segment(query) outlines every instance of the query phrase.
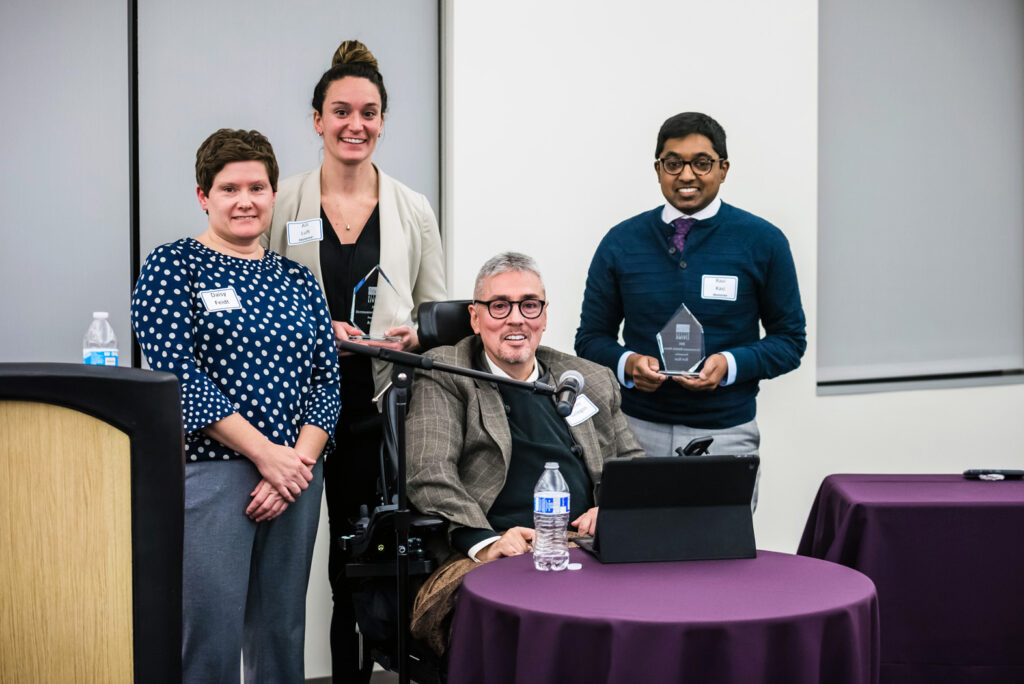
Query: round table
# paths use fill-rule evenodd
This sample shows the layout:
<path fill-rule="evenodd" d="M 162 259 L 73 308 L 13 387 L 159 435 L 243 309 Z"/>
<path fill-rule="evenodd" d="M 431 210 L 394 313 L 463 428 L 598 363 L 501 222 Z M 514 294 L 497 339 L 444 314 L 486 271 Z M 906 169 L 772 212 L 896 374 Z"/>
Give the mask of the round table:
<path fill-rule="evenodd" d="M 457 602 L 450 648 L 449 677 L 451 684 L 649 682 L 777 683 L 868 684 L 878 681 L 879 643 L 877 597 L 871 580 L 853 569 L 813 558 L 763 551 L 754 559 L 624 564 L 602 564 L 581 550 L 572 549 L 571 561 L 583 564 L 581 571 L 543 572 L 535 571 L 530 554 L 495 561 L 474 569 L 465 578 Z"/>

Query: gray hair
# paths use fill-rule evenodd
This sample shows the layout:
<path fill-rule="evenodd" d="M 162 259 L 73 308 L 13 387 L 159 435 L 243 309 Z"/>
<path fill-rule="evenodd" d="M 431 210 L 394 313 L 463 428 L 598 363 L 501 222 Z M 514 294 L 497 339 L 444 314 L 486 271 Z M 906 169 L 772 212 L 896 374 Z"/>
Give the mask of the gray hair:
<path fill-rule="evenodd" d="M 484 281 L 488 278 L 507 272 L 527 272 L 532 273 L 540 279 L 543 287 L 543 280 L 536 261 L 530 256 L 512 251 L 499 254 L 487 260 L 480 269 L 477 275 L 474 286 L 474 299 L 478 299 L 481 295 Z"/>

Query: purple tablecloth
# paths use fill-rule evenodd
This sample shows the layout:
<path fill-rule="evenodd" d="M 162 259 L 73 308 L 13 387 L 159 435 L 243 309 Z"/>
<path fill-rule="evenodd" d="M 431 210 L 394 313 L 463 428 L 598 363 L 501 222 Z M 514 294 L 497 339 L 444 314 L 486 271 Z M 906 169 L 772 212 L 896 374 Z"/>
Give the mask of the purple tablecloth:
<path fill-rule="evenodd" d="M 453 626 L 449 671 L 450 684 L 488 684 L 512 682 L 531 684 L 696 682 L 722 684 L 788 683 L 861 684 L 878 681 L 878 603 L 873 585 L 865 576 L 839 565 L 793 555 L 759 551 L 757 559 L 602 565 L 582 551 L 573 549 L 570 560 L 584 564 L 582 570 L 544 573 L 534 570 L 530 554 L 488 563 L 468 573 L 459 595 Z"/>
<path fill-rule="evenodd" d="M 945 682 L 1024 683 L 1024 481 L 968 481 L 957 475 L 833 475 L 824 479 L 808 520 L 798 553 L 839 563 L 857 569 L 874 580 L 878 593 L 881 621 L 881 681 L 893 684 Z"/>

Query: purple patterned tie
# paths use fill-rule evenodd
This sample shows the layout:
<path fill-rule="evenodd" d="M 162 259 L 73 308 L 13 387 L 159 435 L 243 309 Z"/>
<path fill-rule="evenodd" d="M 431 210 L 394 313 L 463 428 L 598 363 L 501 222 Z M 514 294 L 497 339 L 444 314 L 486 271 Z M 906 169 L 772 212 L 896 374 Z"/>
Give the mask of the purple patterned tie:
<path fill-rule="evenodd" d="M 683 252 L 687 236 L 696 219 L 680 217 L 670 223 L 675 228 L 675 232 L 672 238 L 672 242 L 680 254 Z"/>

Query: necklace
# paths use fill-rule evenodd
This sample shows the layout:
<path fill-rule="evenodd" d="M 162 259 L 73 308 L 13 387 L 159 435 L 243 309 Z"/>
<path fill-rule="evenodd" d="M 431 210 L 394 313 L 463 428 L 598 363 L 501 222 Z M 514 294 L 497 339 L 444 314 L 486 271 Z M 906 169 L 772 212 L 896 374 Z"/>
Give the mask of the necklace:
<path fill-rule="evenodd" d="M 344 228 L 346 232 L 351 232 L 351 226 L 345 217 L 340 207 L 340 202 L 334 202 L 334 208 L 337 212 L 340 217 L 342 222 L 344 222 Z M 323 198 L 320 203 L 323 205 Z"/>
<path fill-rule="evenodd" d="M 340 202 L 335 206 L 342 220 L 345 224 L 344 228 L 346 232 L 351 232 L 351 226 L 345 217 L 343 212 L 341 210 L 340 206 Z"/>
<path fill-rule="evenodd" d="M 346 232 L 351 232 L 352 230 L 351 224 L 348 222 L 340 205 L 341 204 L 340 197 L 336 197 L 332 203 L 334 210 L 337 211 Z M 325 199 L 324 186 L 324 166 L 321 169 L 321 204 L 322 208 L 326 204 Z M 376 179 L 376 172 L 374 168 L 373 172 L 374 182 Z M 374 192 L 374 199 L 376 200 L 376 192 Z M 376 188 L 374 184 L 374 191 Z M 373 169 L 372 165 L 370 168 Z"/>
<path fill-rule="evenodd" d="M 340 202 L 336 202 L 335 207 L 339 214 L 342 220 L 345 224 L 345 231 L 348 232 L 352 230 L 350 224 L 345 217 L 342 211 L 340 206 Z"/>

